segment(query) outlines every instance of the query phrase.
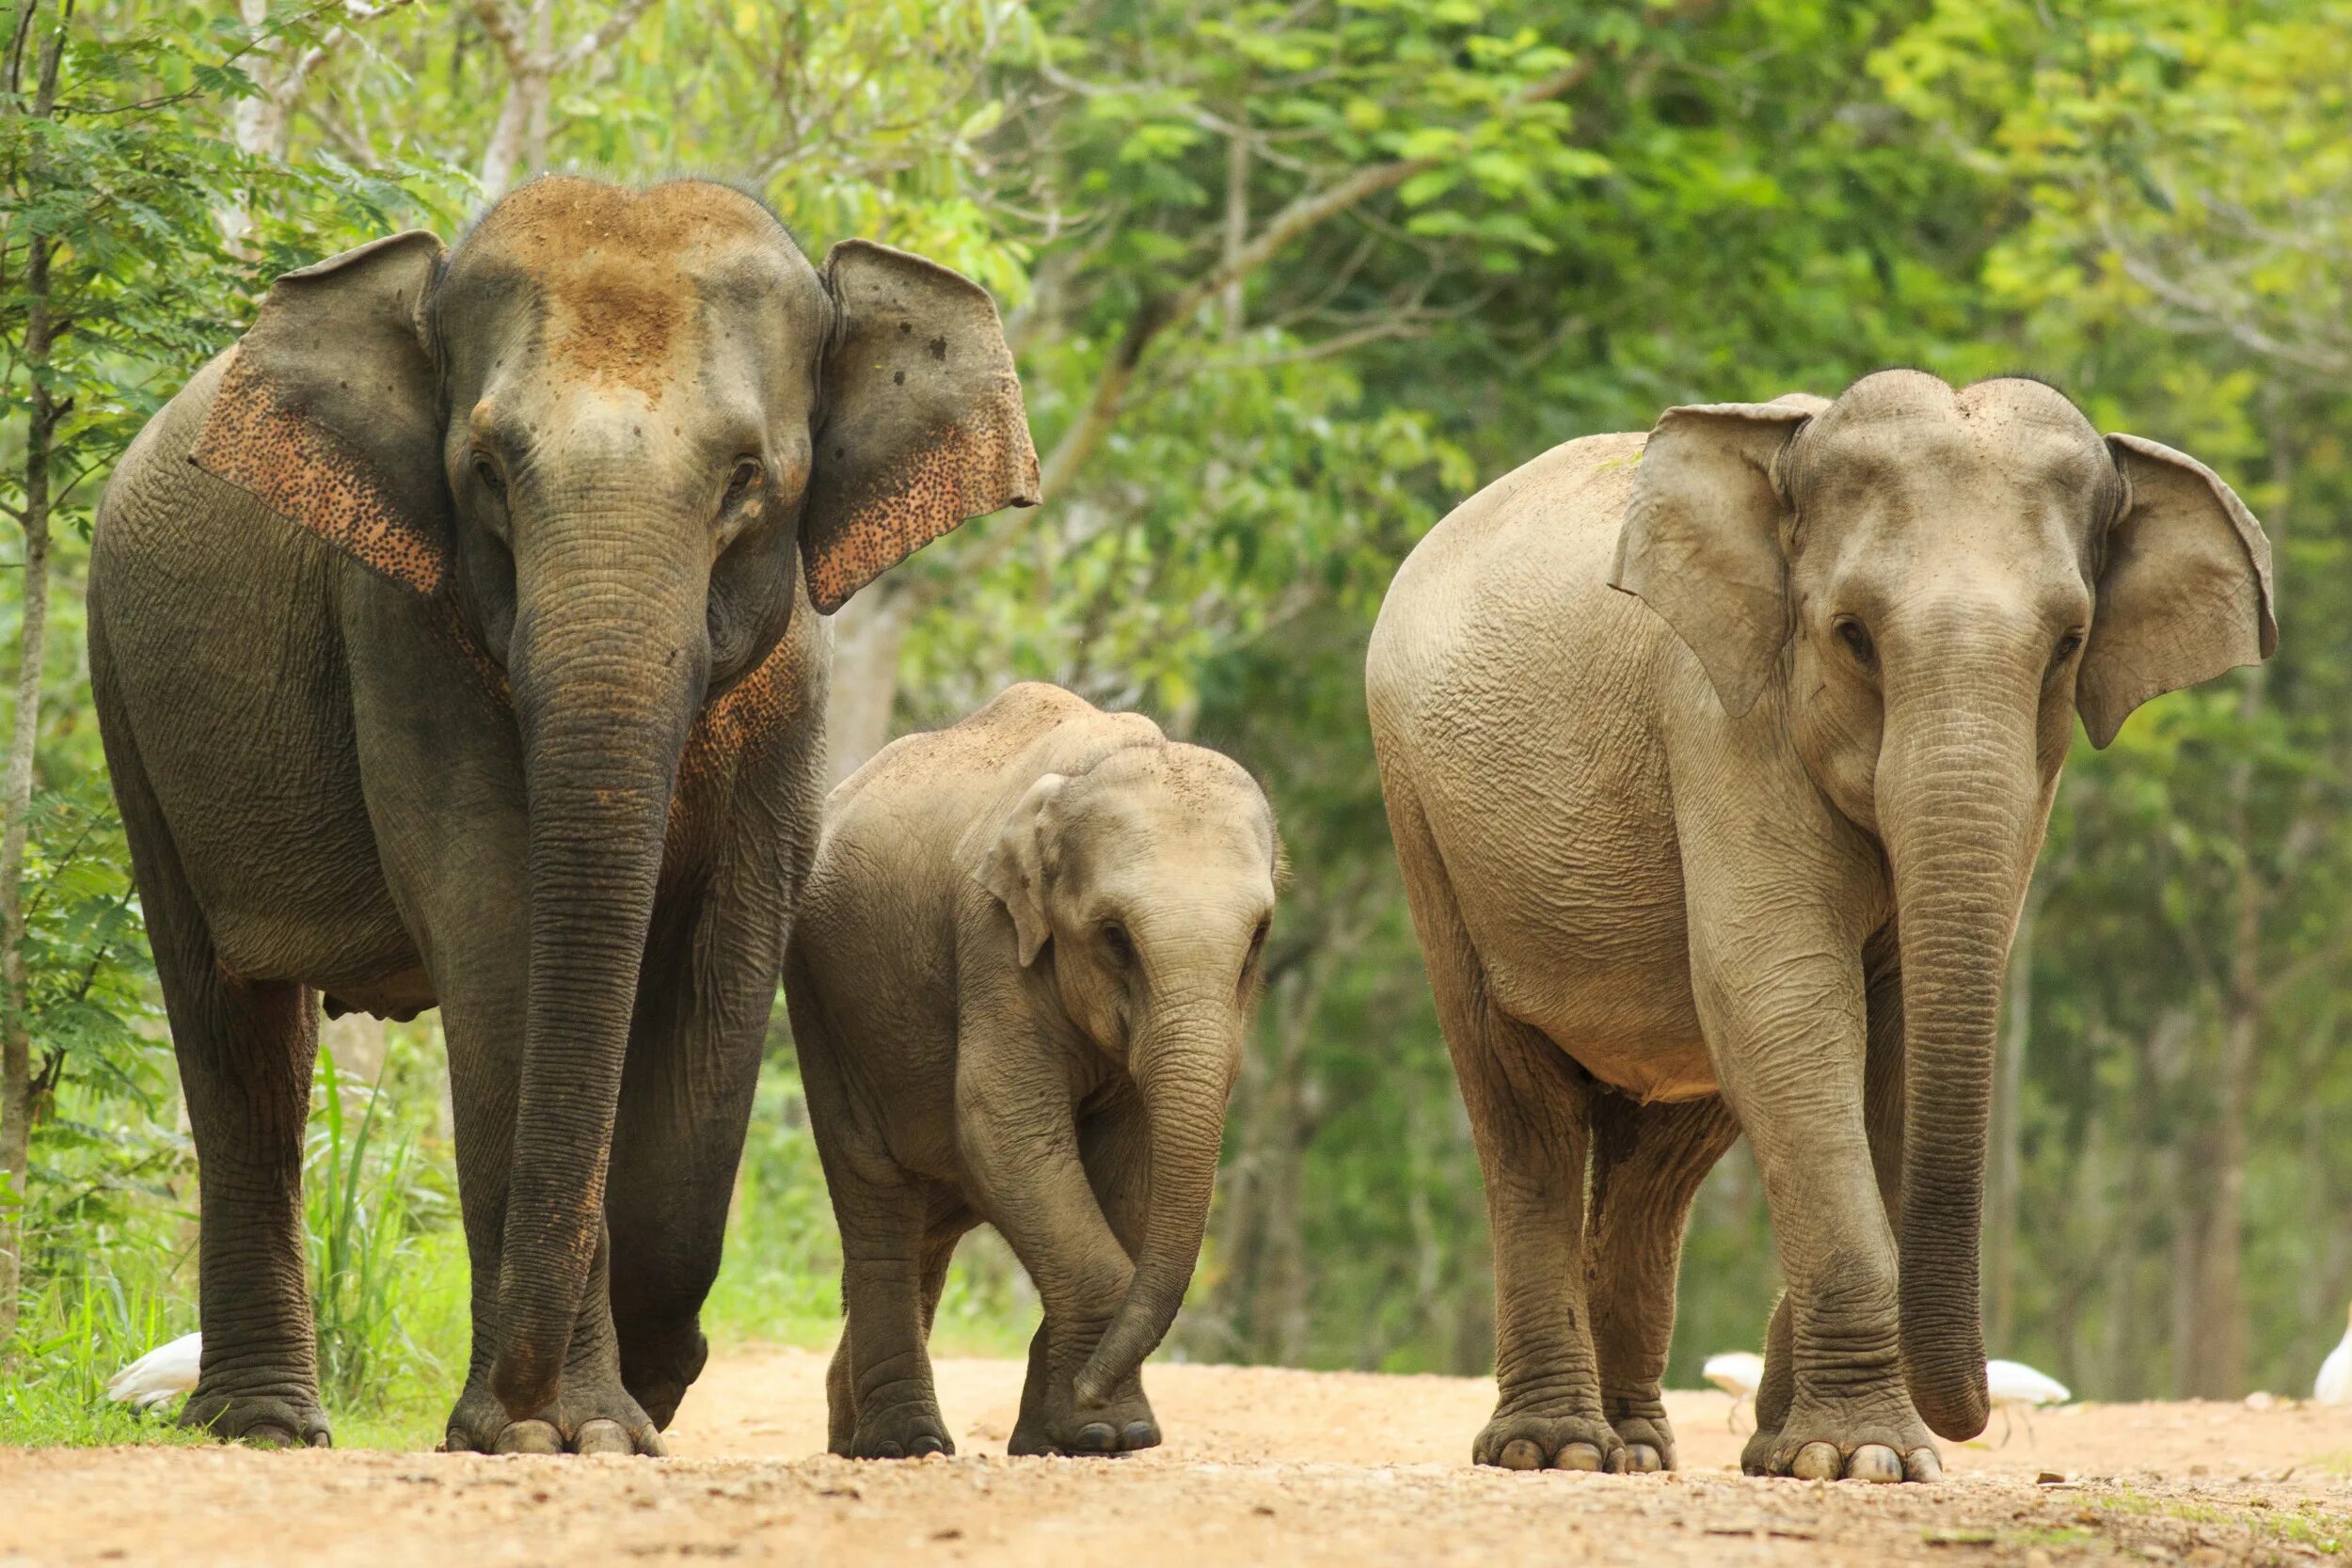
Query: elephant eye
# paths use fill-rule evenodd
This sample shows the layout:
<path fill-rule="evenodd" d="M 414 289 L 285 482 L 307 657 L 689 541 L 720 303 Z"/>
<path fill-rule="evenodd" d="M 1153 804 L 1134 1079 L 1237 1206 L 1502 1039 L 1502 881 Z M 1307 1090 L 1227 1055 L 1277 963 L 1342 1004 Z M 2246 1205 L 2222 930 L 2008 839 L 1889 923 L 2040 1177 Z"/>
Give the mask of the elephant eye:
<path fill-rule="evenodd" d="M 1270 921 L 1262 919 L 1255 927 L 1244 964 L 1245 974 L 1255 968 L 1262 955 L 1270 930 Z"/>
<path fill-rule="evenodd" d="M 2061 666 L 2078 651 L 2084 642 L 2084 634 L 2079 630 L 2070 630 L 2058 640 L 2052 658 L 2053 669 Z"/>
<path fill-rule="evenodd" d="M 762 476 L 762 467 L 758 461 L 745 457 L 737 463 L 730 476 L 726 496 L 728 502 L 735 501 L 758 483 Z"/>
<path fill-rule="evenodd" d="M 474 472 L 479 482 L 493 495 L 502 498 L 505 492 L 505 483 L 495 464 L 485 455 L 477 454 L 474 463 Z"/>
<path fill-rule="evenodd" d="M 1132 962 L 1135 956 L 1132 940 L 1123 926 L 1115 921 L 1105 921 L 1100 927 L 1101 940 L 1105 950 L 1114 963 L 1124 966 Z"/>
<path fill-rule="evenodd" d="M 1850 617 L 1840 617 L 1835 624 L 1836 632 L 1860 665 L 1867 669 L 1875 666 L 1875 648 L 1868 633 L 1859 621 Z"/>

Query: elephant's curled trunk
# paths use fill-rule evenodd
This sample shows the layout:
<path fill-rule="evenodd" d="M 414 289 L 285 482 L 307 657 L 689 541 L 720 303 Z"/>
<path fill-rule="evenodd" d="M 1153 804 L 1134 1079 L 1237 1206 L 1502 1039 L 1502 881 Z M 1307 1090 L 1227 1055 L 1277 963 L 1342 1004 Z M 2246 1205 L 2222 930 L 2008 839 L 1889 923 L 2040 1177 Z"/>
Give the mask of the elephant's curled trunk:
<path fill-rule="evenodd" d="M 2035 765 L 2036 686 L 2009 660 L 1948 661 L 1934 676 L 1890 698 L 1877 807 L 1894 874 L 1902 974 L 1905 1095 L 1899 1239 L 1899 1340 L 1907 1386 L 1928 1427 L 1949 1440 L 1966 1440 L 1982 1432 L 1989 1413 L 1979 1278 L 1981 1205 L 2002 979 L 2039 834 L 2040 786 Z"/>
<path fill-rule="evenodd" d="M 603 1198 L 620 1084 L 676 771 L 708 665 L 701 587 L 688 572 L 615 559 L 628 521 L 616 518 L 575 528 L 559 590 L 538 594 L 532 559 L 517 556 L 518 608 L 508 662 L 523 751 L 531 896 L 527 1010 L 498 1292 L 499 1345 L 492 1389 L 513 1418 L 528 1418 L 555 1399 L 581 1299 L 602 1243 Z M 565 548 L 547 525 L 539 556 Z"/>
<path fill-rule="evenodd" d="M 1085 1404 L 1105 1403 L 1166 1337 L 1186 1292 L 1206 1229 L 1234 1052 L 1229 1047 L 1230 1025 L 1181 1021 L 1156 1026 L 1131 1056 L 1147 1114 L 1151 1143 L 1149 1203 L 1143 1239 L 1129 1287 L 1108 1328 L 1074 1381 L 1077 1397 Z"/>

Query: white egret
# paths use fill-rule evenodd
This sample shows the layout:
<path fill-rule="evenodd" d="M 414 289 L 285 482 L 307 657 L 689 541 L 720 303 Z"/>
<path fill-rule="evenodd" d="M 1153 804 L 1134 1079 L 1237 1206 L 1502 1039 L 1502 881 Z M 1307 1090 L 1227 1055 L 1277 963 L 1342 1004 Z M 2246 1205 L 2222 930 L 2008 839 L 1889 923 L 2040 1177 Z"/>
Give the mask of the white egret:
<path fill-rule="evenodd" d="M 145 1411 L 192 1390 L 197 1385 L 200 1367 L 201 1333 L 189 1333 L 150 1352 L 120 1370 L 107 1384 L 106 1396 L 114 1402 L 131 1403 Z"/>
<path fill-rule="evenodd" d="M 2325 1359 L 2316 1379 L 2312 1397 L 2316 1402 L 2328 1405 L 2352 1406 L 2352 1309 L 2347 1310 L 2347 1331 L 2344 1338 Z"/>
<path fill-rule="evenodd" d="M 2020 1362 L 1994 1358 L 1985 1365 L 1991 1405 L 2004 1414 L 2004 1444 L 2010 1439 L 2011 1412 L 2025 1419 L 2030 1442 L 2034 1435 L 2027 1411 L 2034 1407 L 2064 1403 L 2073 1397 L 2066 1386 Z"/>
<path fill-rule="evenodd" d="M 1764 1362 L 1760 1355 L 1747 1352 L 1730 1352 L 1710 1355 L 1703 1365 L 1703 1374 L 1707 1381 L 1733 1396 L 1733 1403 L 1726 1416 L 1727 1426 L 1734 1424 L 1738 1408 L 1743 1401 L 1752 1402 L 1763 1377 Z"/>

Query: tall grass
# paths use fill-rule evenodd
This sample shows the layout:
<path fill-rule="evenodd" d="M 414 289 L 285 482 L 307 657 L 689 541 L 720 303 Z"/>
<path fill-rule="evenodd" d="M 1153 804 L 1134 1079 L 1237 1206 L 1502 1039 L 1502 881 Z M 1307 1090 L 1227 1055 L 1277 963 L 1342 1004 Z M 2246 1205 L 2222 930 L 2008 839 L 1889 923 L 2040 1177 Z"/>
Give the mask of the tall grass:
<path fill-rule="evenodd" d="M 346 1082 L 330 1049 L 322 1049 L 305 1163 L 305 1217 L 322 1397 L 330 1409 L 381 1405 L 399 1378 L 437 1375 L 443 1370 L 439 1359 L 409 1332 L 405 1320 L 421 1212 L 436 1206 L 434 1190 L 421 1177 L 414 1128 L 389 1128 L 381 1116 L 383 1073 L 373 1085 Z M 350 1109 L 355 1100 L 361 1106 L 355 1125 Z"/>

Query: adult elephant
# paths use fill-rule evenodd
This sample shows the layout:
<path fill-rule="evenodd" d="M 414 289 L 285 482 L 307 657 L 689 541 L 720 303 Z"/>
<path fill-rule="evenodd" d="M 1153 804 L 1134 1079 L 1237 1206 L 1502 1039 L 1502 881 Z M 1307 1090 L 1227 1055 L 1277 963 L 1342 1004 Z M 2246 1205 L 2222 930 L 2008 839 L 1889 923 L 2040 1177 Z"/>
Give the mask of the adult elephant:
<path fill-rule="evenodd" d="M 2273 651 L 2268 543 L 2235 494 L 2194 459 L 2134 436 L 2099 436 L 2062 394 L 2020 377 L 1953 388 L 1927 373 L 1874 373 L 1837 398 L 1669 409 L 1652 434 L 1574 440 L 1492 484 L 1440 523 L 1397 574 L 1369 650 L 1369 705 L 1392 833 L 1485 1172 L 1496 1264 L 1499 1403 L 1473 1457 L 1512 1467 L 1671 1468 L 1675 1446 L 1659 1399 L 1681 1234 L 1698 1180 L 1741 1129 L 1755 1146 L 1788 1289 L 1772 1321 L 1750 1472 L 1931 1480 L 1941 1469 L 1931 1435 L 1973 1437 L 1987 1416 L 1977 1275 L 1981 1180 L 2002 971 L 2077 710 L 2101 747 L 2138 704 Z"/>
<path fill-rule="evenodd" d="M 1037 469 L 1010 356 L 990 297 L 956 274 L 884 246 L 850 241 L 815 270 L 768 210 L 727 186 L 683 180 L 637 193 L 580 179 L 545 179 L 506 197 L 453 250 L 423 231 L 390 237 L 278 279 L 250 330 L 153 418 L 115 473 L 93 540 L 89 631 L 94 690 L 175 1041 L 200 1168 L 202 1375 L 182 1418 L 225 1437 L 324 1444 L 300 1227 L 300 1161 L 319 1005 L 405 1017 L 437 1003 L 450 1051 L 461 1197 L 473 1275 L 471 1363 L 447 1432 L 453 1449 L 650 1452 L 705 1357 L 698 1310 L 712 1279 L 790 913 L 818 826 L 827 641 L 816 615 L 965 517 L 1037 499 Z"/>

